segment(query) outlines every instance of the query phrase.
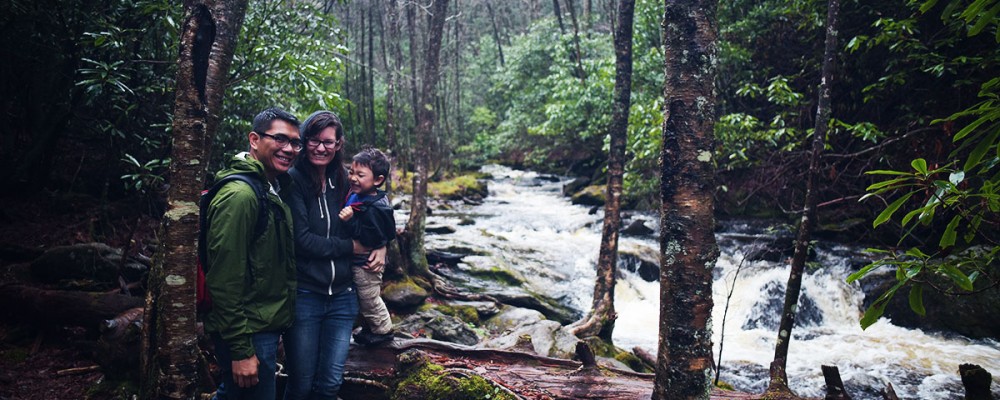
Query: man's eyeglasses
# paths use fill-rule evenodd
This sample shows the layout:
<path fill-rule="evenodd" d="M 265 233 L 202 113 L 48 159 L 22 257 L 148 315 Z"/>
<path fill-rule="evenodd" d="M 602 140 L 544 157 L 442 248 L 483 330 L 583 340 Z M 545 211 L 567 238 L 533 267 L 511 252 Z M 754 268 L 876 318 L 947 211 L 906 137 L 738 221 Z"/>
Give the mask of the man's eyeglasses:
<path fill-rule="evenodd" d="M 300 151 L 303 147 L 303 142 L 299 139 L 290 139 L 284 134 L 270 134 L 262 132 L 256 132 L 262 136 L 271 138 L 280 148 L 290 145 L 294 151 Z"/>
<path fill-rule="evenodd" d="M 339 140 L 328 140 L 322 141 L 318 139 L 314 138 L 307 139 L 307 145 L 312 148 L 318 148 L 321 144 L 327 149 L 334 149 L 336 145 L 341 141 Z"/>

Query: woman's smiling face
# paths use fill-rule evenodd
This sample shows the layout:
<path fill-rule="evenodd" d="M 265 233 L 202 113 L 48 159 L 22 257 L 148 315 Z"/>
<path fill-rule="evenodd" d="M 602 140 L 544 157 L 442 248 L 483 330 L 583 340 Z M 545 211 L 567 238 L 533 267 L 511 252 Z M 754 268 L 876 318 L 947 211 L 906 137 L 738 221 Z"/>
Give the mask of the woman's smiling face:
<path fill-rule="evenodd" d="M 333 160 L 335 155 L 339 151 L 343 144 L 343 140 L 338 140 L 335 127 L 327 127 L 319 133 L 308 140 L 306 144 L 307 156 L 311 164 L 318 167 L 325 167 Z"/>

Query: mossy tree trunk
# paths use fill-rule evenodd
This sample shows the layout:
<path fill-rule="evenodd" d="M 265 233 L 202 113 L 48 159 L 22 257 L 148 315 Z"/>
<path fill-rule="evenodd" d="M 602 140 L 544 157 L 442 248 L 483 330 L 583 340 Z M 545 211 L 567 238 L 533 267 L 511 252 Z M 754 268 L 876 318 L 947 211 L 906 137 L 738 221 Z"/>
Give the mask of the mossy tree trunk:
<path fill-rule="evenodd" d="M 795 244 L 791 267 L 786 289 L 773 363 L 781 368 L 772 368 L 767 392 L 789 392 L 786 373 L 788 351 L 795 320 L 805 264 L 809 249 L 809 244 L 816 217 L 817 191 L 815 183 L 820 172 L 819 162 L 824 145 L 831 113 L 831 100 L 830 87 L 833 76 L 833 68 L 835 63 L 837 40 L 837 19 L 839 7 L 839 0 L 829 0 L 824 53 L 818 96 L 817 113 L 811 151 L 804 208 Z"/>
<path fill-rule="evenodd" d="M 184 2 L 185 12 L 180 45 L 172 136 L 171 161 L 169 172 L 170 187 L 167 196 L 167 208 L 161 227 L 161 243 L 150 275 L 145 314 L 143 353 L 141 359 L 144 376 L 142 382 L 144 398 L 185 399 L 195 398 L 198 389 L 199 355 L 196 333 L 195 280 L 198 228 L 198 198 L 204 184 L 213 135 L 219 123 L 219 113 L 238 34 L 244 18 L 247 5 L 246 0 L 190 1 Z"/>
<path fill-rule="evenodd" d="M 437 114 L 435 106 L 437 95 L 437 85 L 439 78 L 439 59 L 448 4 L 449 0 L 435 0 L 430 8 L 431 16 L 426 49 L 421 93 L 418 110 L 418 124 L 415 133 L 415 170 L 410 215 L 406 227 L 408 273 L 425 276 L 429 273 L 424 246 L 424 240 L 427 212 L 427 185 L 431 139 Z"/>
<path fill-rule="evenodd" d="M 710 327 L 712 306 L 712 270 L 719 255 L 714 233 L 713 204 L 712 194 L 715 188 L 713 160 L 713 137 L 715 97 L 714 89 L 717 27 L 716 14 L 717 3 L 713 0 L 666 1 L 661 29 L 665 61 L 664 121 L 661 160 L 661 249 L 659 342 L 653 399 L 708 399 L 711 387 L 712 348 Z"/>
<path fill-rule="evenodd" d="M 597 336 L 610 343 L 617 315 L 614 306 L 614 293 L 616 282 L 616 269 L 619 234 L 621 223 L 620 207 L 623 188 L 623 176 L 631 91 L 634 0 L 619 0 L 619 6 L 617 30 L 614 39 L 616 58 L 616 74 L 612 120 L 609 131 L 610 143 L 607 189 L 601 244 L 599 254 L 593 302 L 591 311 L 584 319 L 574 324 L 572 331 L 579 337 Z"/>

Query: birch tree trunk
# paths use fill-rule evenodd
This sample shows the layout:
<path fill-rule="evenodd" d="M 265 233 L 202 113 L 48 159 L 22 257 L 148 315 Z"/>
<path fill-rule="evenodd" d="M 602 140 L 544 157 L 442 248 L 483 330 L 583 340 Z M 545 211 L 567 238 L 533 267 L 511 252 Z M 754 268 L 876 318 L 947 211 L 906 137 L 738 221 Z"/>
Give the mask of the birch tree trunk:
<path fill-rule="evenodd" d="M 212 139 L 220 120 L 219 115 L 236 43 L 247 5 L 246 0 L 189 0 L 184 3 L 185 17 L 182 29 L 173 122 L 169 190 L 167 194 L 167 208 L 161 227 L 161 241 L 149 279 L 149 289 L 146 304 L 142 360 L 144 398 L 181 399 L 194 399 L 198 388 L 200 366 L 195 323 L 195 272 L 198 230 L 198 197 L 204 186 Z"/>
<path fill-rule="evenodd" d="M 632 40 L 633 32 L 634 0 L 619 0 L 619 29 L 615 34 L 614 44 L 616 56 L 616 74 L 612 120 L 609 131 L 610 145 L 608 166 L 607 199 L 602 231 L 602 239 L 599 254 L 594 295 L 591 312 L 582 320 L 574 324 L 571 331 L 579 337 L 597 336 L 609 343 L 612 343 L 612 335 L 617 314 L 614 307 L 614 293 L 616 282 L 616 269 L 619 234 L 621 223 L 620 207 L 622 194 L 625 153 L 630 105 L 632 66 Z"/>
<path fill-rule="evenodd" d="M 714 82 L 716 66 L 717 5 L 714 0 L 666 0 L 661 32 L 664 45 L 665 69 L 664 114 L 661 162 L 661 249 L 659 341 L 653 399 L 708 399 L 711 386 L 712 345 L 711 341 L 712 271 L 718 256 L 718 247 L 714 235 L 713 202 L 712 193 L 714 189 L 713 138 L 715 97 Z"/>
<path fill-rule="evenodd" d="M 787 284 L 773 362 L 770 371 L 770 379 L 767 393 L 789 393 L 786 371 L 788 351 L 795 320 L 805 264 L 809 249 L 809 244 L 816 217 L 817 191 L 815 183 L 819 174 L 819 161 L 824 145 L 831 113 L 831 100 L 830 87 L 833 77 L 833 68 L 835 63 L 837 40 L 837 20 L 839 8 L 839 0 L 829 0 L 823 63 L 819 88 L 816 119 L 809 166 L 805 204 L 795 244 L 790 273 Z"/>
<path fill-rule="evenodd" d="M 428 39 L 424 61 L 423 82 L 418 110 L 418 124 L 415 133 L 415 169 L 410 216 L 406 226 L 408 243 L 408 260 L 410 265 L 409 272 L 419 275 L 428 275 L 424 239 L 427 211 L 427 186 L 429 159 L 429 148 L 437 113 L 435 106 L 436 89 L 439 78 L 439 59 L 447 8 L 449 0 L 434 0 L 430 10 L 432 14 L 428 28 Z"/>

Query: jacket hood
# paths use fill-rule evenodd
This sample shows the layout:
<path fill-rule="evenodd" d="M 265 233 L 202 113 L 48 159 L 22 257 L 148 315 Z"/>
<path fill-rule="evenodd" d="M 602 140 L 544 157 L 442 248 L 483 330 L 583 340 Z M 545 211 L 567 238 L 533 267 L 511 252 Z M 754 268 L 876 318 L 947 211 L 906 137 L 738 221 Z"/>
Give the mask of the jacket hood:
<path fill-rule="evenodd" d="M 249 152 L 242 152 L 235 155 L 227 161 L 227 167 L 217 173 L 216 180 L 217 180 L 233 174 L 242 173 L 251 173 L 265 181 L 267 180 L 262 163 L 250 156 Z"/>

